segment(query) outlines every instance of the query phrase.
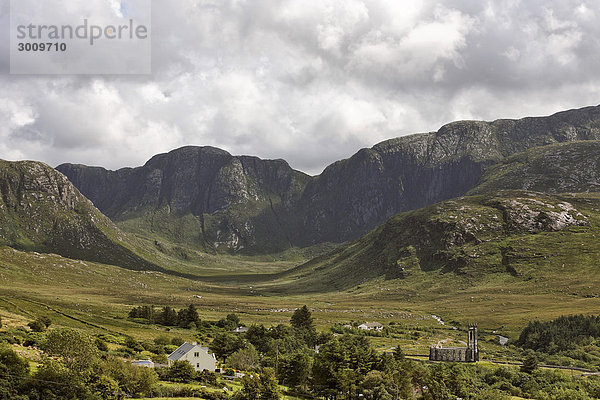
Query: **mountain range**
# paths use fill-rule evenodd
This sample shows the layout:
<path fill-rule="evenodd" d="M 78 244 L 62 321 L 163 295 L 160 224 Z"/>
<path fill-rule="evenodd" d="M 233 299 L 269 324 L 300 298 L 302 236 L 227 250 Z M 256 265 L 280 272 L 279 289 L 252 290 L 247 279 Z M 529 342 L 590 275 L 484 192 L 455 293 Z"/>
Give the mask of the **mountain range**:
<path fill-rule="evenodd" d="M 328 242 L 340 243 L 357 239 L 397 214 L 468 194 L 481 194 L 503 189 L 523 189 L 553 193 L 595 191 L 598 186 L 598 155 L 600 135 L 600 106 L 560 112 L 552 116 L 488 122 L 462 121 L 447 124 L 435 132 L 415 134 L 385 141 L 329 166 L 319 176 L 309 176 L 293 169 L 284 160 L 267 160 L 246 156 L 234 156 L 223 150 L 210 147 L 186 147 L 153 157 L 143 166 L 112 171 L 99 167 L 65 164 L 56 167 L 97 207 L 123 230 L 193 247 L 204 251 L 258 254 L 279 252 L 295 246 L 302 247 Z"/>

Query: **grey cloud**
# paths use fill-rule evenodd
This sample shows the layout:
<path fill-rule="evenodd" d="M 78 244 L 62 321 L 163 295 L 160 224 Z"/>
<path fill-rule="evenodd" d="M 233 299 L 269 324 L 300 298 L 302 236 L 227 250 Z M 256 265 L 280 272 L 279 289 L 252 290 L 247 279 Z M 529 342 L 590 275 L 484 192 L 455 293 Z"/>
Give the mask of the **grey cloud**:
<path fill-rule="evenodd" d="M 443 1 L 397 2 L 391 0 L 239 1 L 154 0 L 153 5 L 153 75 L 149 77 L 28 77 L 0 76 L 0 158 L 35 158 L 54 165 L 63 162 L 81 162 L 114 168 L 139 165 L 154 154 L 187 144 L 220 146 L 234 154 L 252 154 L 267 158 L 285 158 L 292 166 L 316 174 L 332 161 L 350 156 L 359 149 L 387 138 L 435 129 L 449 121 L 468 118 L 487 119 L 547 114 L 564 109 L 598 103 L 599 68 L 600 3 L 593 1 L 513 1 L 447 0 Z M 0 0 L 0 23 L 6 23 L 6 0 Z"/>

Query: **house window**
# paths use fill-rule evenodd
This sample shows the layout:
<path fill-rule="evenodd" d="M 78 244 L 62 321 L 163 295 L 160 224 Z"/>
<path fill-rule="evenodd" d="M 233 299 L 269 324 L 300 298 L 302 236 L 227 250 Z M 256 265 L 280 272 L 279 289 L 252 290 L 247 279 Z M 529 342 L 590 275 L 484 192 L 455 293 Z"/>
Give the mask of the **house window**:
<path fill-rule="evenodd" d="M 198 362 L 196 366 L 198 368 L 200 368 L 200 364 Z"/>
<path fill-rule="evenodd" d="M 197 357 L 195 358 L 199 357 L 199 352 L 195 352 L 194 355 L 194 357 Z"/>

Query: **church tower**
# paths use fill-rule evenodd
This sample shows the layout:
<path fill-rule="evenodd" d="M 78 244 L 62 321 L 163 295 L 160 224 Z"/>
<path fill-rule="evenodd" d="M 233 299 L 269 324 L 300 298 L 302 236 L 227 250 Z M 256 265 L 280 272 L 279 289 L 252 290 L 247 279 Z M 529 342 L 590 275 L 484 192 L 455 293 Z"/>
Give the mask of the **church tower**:
<path fill-rule="evenodd" d="M 467 353 L 467 361 L 474 362 L 479 361 L 478 347 L 477 324 L 469 324 L 468 330 Z"/>

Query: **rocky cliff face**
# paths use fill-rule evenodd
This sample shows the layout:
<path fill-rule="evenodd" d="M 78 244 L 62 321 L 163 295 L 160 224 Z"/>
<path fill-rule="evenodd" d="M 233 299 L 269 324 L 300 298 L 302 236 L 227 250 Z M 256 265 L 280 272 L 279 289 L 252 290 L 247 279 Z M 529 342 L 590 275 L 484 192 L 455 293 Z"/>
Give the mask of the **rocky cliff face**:
<path fill-rule="evenodd" d="M 24 250 L 57 253 L 63 256 L 118 265 L 128 268 L 141 269 L 155 269 L 153 265 L 145 261 L 128 248 L 123 235 L 110 220 L 100 213 L 73 185 L 64 175 L 44 164 L 37 162 L 9 162 L 0 160 L 0 245 L 5 245 Z"/>
<path fill-rule="evenodd" d="M 362 150 L 349 159 L 335 163 L 308 184 L 299 206 L 304 219 L 305 237 L 311 241 L 305 244 L 327 241 L 343 241 L 353 239 L 384 222 L 396 213 L 419 208 L 444 200 L 463 195 L 478 183 L 487 167 L 500 161 L 506 157 L 536 147 L 565 142 L 600 140 L 600 107 L 588 107 L 583 109 L 563 112 L 549 117 L 527 118 L 520 120 L 500 120 L 492 122 L 466 121 L 455 122 L 444 126 L 437 132 L 420 134 L 388 140 L 368 149 Z M 582 151 L 588 144 L 583 144 L 577 150 Z"/>
<path fill-rule="evenodd" d="M 209 147 L 186 147 L 152 157 L 143 167 L 115 171 L 70 164 L 62 164 L 57 169 L 67 175 L 71 181 L 107 215 L 116 221 L 137 221 L 137 229 L 147 230 L 177 242 L 182 241 L 213 249 L 277 251 L 290 246 L 289 237 L 293 229 L 290 223 L 290 210 L 297 202 L 309 178 L 306 174 L 293 170 L 284 160 L 264 160 L 254 157 L 235 157 L 222 150 Z"/>
<path fill-rule="evenodd" d="M 114 171 L 67 164 L 57 167 L 106 214 L 130 229 L 155 231 L 177 241 L 198 243 L 215 248 L 261 252 L 281 250 L 292 245 L 302 246 L 325 242 L 342 242 L 356 238 L 400 212 L 415 209 L 465 194 L 481 182 L 484 171 L 514 154 L 538 147 L 568 142 L 600 140 L 600 106 L 567 111 L 548 117 L 502 120 L 492 122 L 460 121 L 446 125 L 436 132 L 418 134 L 386 141 L 359 152 L 350 158 L 330 165 L 321 175 L 312 178 L 292 169 L 283 161 L 268 161 L 250 157 L 235 157 L 224 151 L 212 148 L 187 147 L 154 157 L 144 167 Z"/>

